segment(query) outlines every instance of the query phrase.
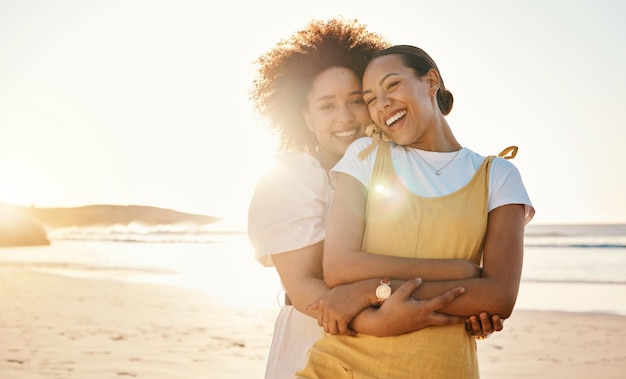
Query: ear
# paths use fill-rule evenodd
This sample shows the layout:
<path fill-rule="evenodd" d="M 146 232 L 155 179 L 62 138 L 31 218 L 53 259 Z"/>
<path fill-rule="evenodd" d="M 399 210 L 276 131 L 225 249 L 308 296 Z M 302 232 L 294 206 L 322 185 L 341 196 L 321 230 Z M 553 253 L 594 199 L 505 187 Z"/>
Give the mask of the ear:
<path fill-rule="evenodd" d="M 429 92 L 431 96 L 436 96 L 438 90 L 440 86 L 440 78 L 438 73 L 435 69 L 431 69 L 426 73 L 425 78 L 429 86 Z"/>
<path fill-rule="evenodd" d="M 312 132 L 314 133 L 313 126 L 312 128 L 312 123 L 310 117 L 310 115 L 307 108 L 302 109 L 302 113 L 303 117 L 308 129 Z"/>

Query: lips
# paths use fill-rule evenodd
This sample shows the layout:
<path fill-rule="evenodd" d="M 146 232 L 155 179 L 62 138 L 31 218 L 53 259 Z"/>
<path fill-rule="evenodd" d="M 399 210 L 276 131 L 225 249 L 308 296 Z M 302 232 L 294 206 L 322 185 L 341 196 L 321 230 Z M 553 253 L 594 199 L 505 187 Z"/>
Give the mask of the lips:
<path fill-rule="evenodd" d="M 352 130 L 334 132 L 333 135 L 338 138 L 343 139 L 351 139 L 355 137 L 357 133 L 357 129 L 350 129 Z"/>
<path fill-rule="evenodd" d="M 385 124 L 389 127 L 391 126 L 407 114 L 407 111 L 405 110 L 401 110 L 397 112 L 396 112 L 385 121 Z"/>

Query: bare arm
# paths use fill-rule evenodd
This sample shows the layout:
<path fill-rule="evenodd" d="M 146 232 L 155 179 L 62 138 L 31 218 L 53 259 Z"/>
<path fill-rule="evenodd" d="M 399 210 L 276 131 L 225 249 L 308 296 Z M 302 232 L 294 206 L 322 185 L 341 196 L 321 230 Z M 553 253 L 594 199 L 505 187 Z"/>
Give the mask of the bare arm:
<path fill-rule="evenodd" d="M 525 222 L 525 212 L 524 205 L 514 204 L 500 207 L 490 211 L 487 232 L 483 255 L 483 269 L 481 277 L 474 279 L 424 283 L 414 292 L 414 296 L 421 298 L 430 298 L 432 295 L 453 287 L 462 286 L 466 289 L 466 294 L 459 300 L 445 307 L 442 311 L 450 314 L 463 315 L 479 314 L 482 310 L 490 314 L 497 314 L 504 318 L 509 318 L 516 301 L 521 277 L 523 258 L 523 238 Z"/>
<path fill-rule="evenodd" d="M 357 180 L 346 174 L 339 173 L 337 177 L 335 195 L 329 217 L 324 255 L 324 278 L 327 284 L 332 287 L 340 284 L 353 282 L 361 279 L 387 277 L 408 280 L 419 277 L 426 281 L 446 280 L 472 278 L 480 275 L 480 268 L 465 259 L 415 259 L 411 258 L 387 256 L 362 252 L 361 248 L 365 225 L 365 213 L 367 198 L 367 189 Z M 450 287 L 438 294 L 452 288 Z"/>
<path fill-rule="evenodd" d="M 307 308 L 307 306 L 328 294 L 329 288 L 323 280 L 322 267 L 323 241 L 297 250 L 284 252 L 272 255 L 272 260 L 295 308 L 301 312 L 313 317 L 320 319 L 318 310 L 314 308 Z M 361 311 L 376 302 L 375 297 L 372 304 L 371 297 L 374 293 L 379 280 L 379 276 L 371 275 L 336 287 L 332 292 L 339 293 L 338 300 L 335 304 L 339 304 L 336 315 L 343 332 L 347 332 L 347 326 L 351 319 Z M 272 193 L 271 199 L 277 205 L 276 193 Z M 266 212 L 267 202 L 264 202 L 261 211 Z M 296 181 L 295 188 L 302 186 L 302 182 Z M 281 219 L 274 219 L 273 223 L 280 223 Z"/>
<path fill-rule="evenodd" d="M 319 320 L 321 326 L 323 317 L 318 308 L 309 306 L 327 295 L 330 290 L 323 279 L 322 270 L 322 263 L 323 243 L 321 242 L 298 250 L 272 255 L 272 260 L 295 308 L 301 312 Z M 350 335 L 356 333 L 346 326 L 354 316 L 372 304 L 376 304 L 376 299 L 372 301 L 372 297 L 378 284 L 375 280 L 371 279 L 339 286 L 333 289 L 334 299 L 339 299 L 340 305 L 334 309 L 337 322 L 333 322 L 333 329 L 329 332 L 333 334 L 343 334 Z"/>
<path fill-rule="evenodd" d="M 468 333 L 478 339 L 483 339 L 492 333 L 503 329 L 503 321 L 498 315 L 490 316 L 485 312 L 470 317 L 452 316 L 440 313 L 441 309 L 453 302 L 465 292 L 464 288 L 460 287 L 449 290 L 442 294 L 426 300 L 416 300 L 411 297 L 412 292 L 422 284 L 421 278 L 399 283 L 394 280 L 393 287 L 395 288 L 390 298 L 378 308 L 377 300 L 373 290 L 369 289 L 371 307 L 366 308 L 352 319 L 342 319 L 343 314 L 334 312 L 342 307 L 327 303 L 327 298 L 323 299 L 318 303 L 320 310 L 318 317 L 318 324 L 324 327 L 324 331 L 331 334 L 349 334 L 343 329 L 351 329 L 360 333 L 381 337 L 398 335 L 422 329 L 429 326 L 438 325 L 450 325 L 464 322 Z M 339 290 L 339 296 L 333 296 L 341 305 L 345 298 Z M 343 286 L 338 286 L 329 291 L 333 292 Z"/>
<path fill-rule="evenodd" d="M 445 307 L 440 311 L 453 315 L 468 316 L 485 312 L 505 318 L 509 317 L 515 303 L 520 281 L 523 255 L 524 205 L 513 204 L 500 207 L 491 211 L 489 215 L 487 233 L 484 248 L 483 269 L 479 278 L 463 271 L 466 260 L 433 260 L 383 256 L 361 252 L 361 244 L 365 224 L 364 217 L 367 196 L 365 186 L 347 174 L 338 174 L 335 199 L 329 218 L 324 256 L 324 273 L 326 282 L 331 286 L 366 278 L 387 276 L 392 278 L 405 279 L 420 277 L 424 279 L 424 283 L 413 293 L 418 299 L 429 299 L 456 287 L 464 287 L 467 291 L 461 298 Z"/>
<path fill-rule="evenodd" d="M 290 201 L 287 209 L 303 210 L 314 205 L 303 203 L 301 198 L 288 196 L 292 193 L 310 192 L 314 195 L 323 190 L 310 187 L 320 184 L 317 182 L 311 183 L 296 174 L 301 170 L 293 170 L 294 165 L 279 165 L 277 170 L 260 182 L 255 192 L 255 196 L 250 206 L 250 211 L 253 216 L 253 229 L 252 237 L 264 247 L 265 238 L 281 238 L 280 233 L 284 228 L 275 228 L 275 226 L 290 222 L 292 213 L 276 214 L 272 208 L 284 205 L 285 198 Z M 273 254 L 271 258 L 295 308 L 307 315 L 317 318 L 322 326 L 320 313 L 316 308 L 306 306 L 329 294 L 329 288 L 323 280 L 322 265 L 323 244 L 322 242 L 296 250 Z M 351 320 L 360 312 L 376 302 L 374 293 L 380 278 L 376 278 L 337 286 L 332 290 L 339 295 L 335 316 L 338 321 L 332 323 L 331 333 L 354 334 L 348 326 Z M 275 186 L 276 180 L 280 180 L 283 185 Z M 390 319 L 390 323 L 397 324 L 394 320 Z M 438 308 L 444 304 L 437 303 Z M 444 319 L 438 316 L 437 321 Z M 453 320 L 458 318 L 447 316 Z M 267 230 L 272 231 L 267 236 Z M 400 311 L 394 314 L 402 315 Z"/>
<path fill-rule="evenodd" d="M 367 279 L 329 289 L 322 278 L 322 242 L 298 250 L 272 255 L 272 259 L 295 308 L 301 312 L 318 319 L 318 324 L 331 334 L 353 335 L 357 332 L 378 336 L 395 335 L 417 330 L 432 325 L 445 325 L 464 322 L 464 318 L 437 313 L 439 309 L 448 304 L 463 293 L 462 287 L 444 291 L 441 296 L 437 295 L 432 299 L 417 301 L 407 298 L 421 282 L 409 281 L 402 290 L 393 295 L 384 307 L 385 313 L 372 313 L 370 307 L 378 303 L 374 290 L 379 284 L 380 279 Z M 360 321 L 351 328 L 349 323 L 361 312 L 363 316 L 357 316 Z M 321 308 L 316 301 L 320 298 L 324 299 Z M 380 322 L 384 319 L 385 323 Z"/>
<path fill-rule="evenodd" d="M 352 320 L 351 325 L 353 329 L 365 334 L 381 337 L 398 335 L 418 330 L 434 325 L 450 325 L 464 322 L 465 317 L 455 317 L 438 312 L 439 310 L 459 298 L 465 292 L 461 286 L 427 300 L 416 300 L 411 297 L 412 292 L 422 284 L 421 278 L 404 282 L 379 308 L 371 307 L 364 310 Z"/>
<path fill-rule="evenodd" d="M 322 242 L 305 247 L 301 249 L 272 255 L 272 260 L 284 286 L 295 308 L 301 312 L 306 314 L 317 319 L 317 312 L 305 309 L 307 305 L 315 301 L 327 293 L 328 288 L 324 282 L 319 279 L 322 278 Z"/>

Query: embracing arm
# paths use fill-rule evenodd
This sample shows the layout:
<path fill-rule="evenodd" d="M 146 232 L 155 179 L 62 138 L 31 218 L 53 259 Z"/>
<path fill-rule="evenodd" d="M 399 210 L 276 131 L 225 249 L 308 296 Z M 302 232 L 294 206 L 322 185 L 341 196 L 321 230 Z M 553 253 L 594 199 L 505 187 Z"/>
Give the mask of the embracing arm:
<path fill-rule="evenodd" d="M 277 270 L 283 284 L 294 306 L 297 310 L 319 320 L 321 326 L 323 318 L 318 308 L 309 306 L 325 296 L 331 291 L 323 280 L 322 265 L 323 241 L 301 249 L 272 255 L 272 260 Z M 339 304 L 334 308 L 336 312 L 332 325 L 325 327 L 330 334 L 354 334 L 354 331 L 349 329 L 347 325 L 353 316 L 377 301 L 371 297 L 378 283 L 374 278 L 336 287 L 332 290 L 335 294 L 334 299 L 339 300 Z"/>
<path fill-rule="evenodd" d="M 481 277 L 459 280 L 425 281 L 411 294 L 414 299 L 430 299 L 454 288 L 463 287 L 465 291 L 464 295 L 442 307 L 437 311 L 452 315 L 465 316 L 476 315 L 483 312 L 493 315 L 497 315 L 505 319 L 510 316 L 516 301 L 521 277 L 523 258 L 523 238 L 525 222 L 525 205 L 511 204 L 496 208 L 489 213 L 487 232 L 483 252 L 483 268 Z M 401 282 L 393 281 L 395 287 L 399 286 Z"/>
<path fill-rule="evenodd" d="M 406 299 L 421 282 L 413 280 L 401 285 L 402 290 L 398 290 L 385 304 L 385 313 L 371 313 L 371 306 L 377 304 L 375 290 L 381 279 L 367 279 L 329 289 L 322 278 L 322 242 L 298 250 L 272 255 L 273 262 L 295 308 L 301 312 L 318 319 L 318 323 L 329 334 L 353 335 L 357 332 L 379 336 L 400 334 L 433 325 L 445 325 L 463 322 L 464 318 L 437 313 L 439 309 L 449 304 L 464 292 L 462 288 L 455 288 L 436 295 L 431 299 L 418 301 Z M 351 320 L 363 310 L 363 316 L 357 316 L 360 322 L 349 327 Z M 321 298 L 322 307 L 317 303 Z M 482 328 L 474 328 L 480 332 Z M 386 322 L 380 322 L 383 318 Z"/>
<path fill-rule="evenodd" d="M 343 283 L 347 283 L 365 278 L 376 278 L 387 277 L 399 279 L 407 279 L 420 277 L 425 281 L 413 294 L 418 299 L 430 299 L 456 287 L 463 287 L 467 290 L 464 295 L 439 311 L 464 317 L 485 312 L 505 318 L 509 317 L 516 300 L 520 280 L 523 250 L 523 234 L 525 222 L 525 206 L 516 204 L 502 206 L 491 211 L 489 215 L 487 233 L 484 247 L 483 270 L 473 272 L 467 268 L 476 268 L 472 263 L 464 260 L 443 260 L 417 259 L 385 256 L 361 252 L 361 243 L 364 232 L 364 218 L 367 196 L 365 186 L 347 174 L 338 174 L 335 197 L 328 224 L 324 256 L 324 278 L 330 287 Z"/>
<path fill-rule="evenodd" d="M 329 217 L 324 254 L 324 278 L 330 287 L 367 278 L 376 278 L 387 277 L 407 280 L 419 277 L 426 281 L 461 279 L 478 277 L 481 269 L 469 261 L 462 259 L 421 259 L 387 256 L 362 252 L 361 248 L 365 225 L 365 213 L 367 198 L 367 189 L 356 179 L 346 174 L 337 173 L 336 188 L 333 203 Z"/>
<path fill-rule="evenodd" d="M 483 270 L 480 278 L 439 282 L 424 282 L 413 294 L 418 298 L 429 298 L 448 289 L 461 286 L 467 289 L 463 297 L 443 308 L 442 312 L 459 315 L 470 315 L 485 311 L 491 314 L 497 314 L 505 318 L 509 317 L 516 302 L 521 276 L 523 257 L 523 242 L 525 222 L 525 206 L 521 204 L 510 204 L 493 209 L 489 214 L 487 233 L 483 253 Z"/>
<path fill-rule="evenodd" d="M 344 313 L 336 311 L 343 307 L 347 294 L 339 292 L 338 297 L 329 295 L 345 286 L 339 286 L 330 290 L 328 295 L 315 304 L 315 309 L 319 309 L 318 324 L 324 327 L 325 332 L 332 334 L 349 334 L 345 330 L 353 330 L 360 333 L 381 337 L 398 335 L 419 330 L 429 326 L 435 326 L 450 325 L 465 322 L 467 332 L 476 338 L 484 338 L 495 331 L 503 330 L 503 320 L 497 315 L 490 316 L 485 312 L 467 318 L 459 316 L 450 316 L 439 311 L 454 301 L 464 293 L 465 289 L 461 287 L 454 288 L 429 299 L 417 300 L 412 297 L 412 292 L 422 284 L 422 280 L 418 279 L 405 281 L 396 287 L 397 281 L 393 282 L 395 289 L 389 298 L 378 308 L 374 289 L 369 289 L 369 301 L 373 306 L 368 307 L 353 318 L 346 318 Z"/>
<path fill-rule="evenodd" d="M 322 267 L 323 241 L 299 248 L 304 241 L 320 240 L 324 234 L 323 226 L 326 209 L 325 183 L 326 173 L 318 171 L 311 172 L 311 158 L 300 154 L 288 154 L 278 156 L 272 170 L 265 174 L 258 183 L 249 207 L 248 234 L 256 255 L 263 265 L 268 266 L 273 263 L 292 302 L 298 311 L 318 319 L 318 323 L 321 327 L 323 319 L 329 321 L 324 327 L 326 331 L 332 334 L 354 334 L 348 325 L 355 315 L 377 302 L 374 294 L 381 278 L 356 281 L 338 286 L 330 290 L 323 280 Z M 334 319 L 321 317 L 318 308 L 309 305 L 331 293 L 335 295 Z M 310 231 L 311 221 L 315 220 L 315 229 Z M 438 308 L 446 304 L 436 303 Z M 445 316 L 454 319 L 459 317 Z M 334 301 L 327 298 L 328 303 Z M 300 233 L 304 233 L 301 239 Z"/>
<path fill-rule="evenodd" d="M 290 299 L 297 310 L 317 319 L 317 312 L 307 310 L 306 306 L 318 299 L 328 292 L 328 288 L 322 280 L 322 267 L 321 262 L 323 241 L 319 243 L 305 247 L 301 249 L 272 255 L 271 257 L 273 262 Z"/>

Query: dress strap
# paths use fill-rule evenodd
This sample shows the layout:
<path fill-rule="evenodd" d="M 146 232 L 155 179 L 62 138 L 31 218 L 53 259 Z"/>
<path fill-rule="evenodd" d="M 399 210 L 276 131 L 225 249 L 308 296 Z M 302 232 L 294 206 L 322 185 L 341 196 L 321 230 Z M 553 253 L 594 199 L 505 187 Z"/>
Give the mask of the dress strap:
<path fill-rule="evenodd" d="M 365 132 L 366 135 L 372 138 L 372 143 L 359 152 L 359 158 L 362 160 L 366 158 L 376 147 L 381 140 L 388 142 L 390 140 L 376 124 L 372 123 L 366 127 Z"/>
<path fill-rule="evenodd" d="M 509 146 L 499 153 L 498 156 L 499 157 L 506 159 L 512 159 L 516 156 L 518 151 L 518 147 L 516 146 Z"/>

